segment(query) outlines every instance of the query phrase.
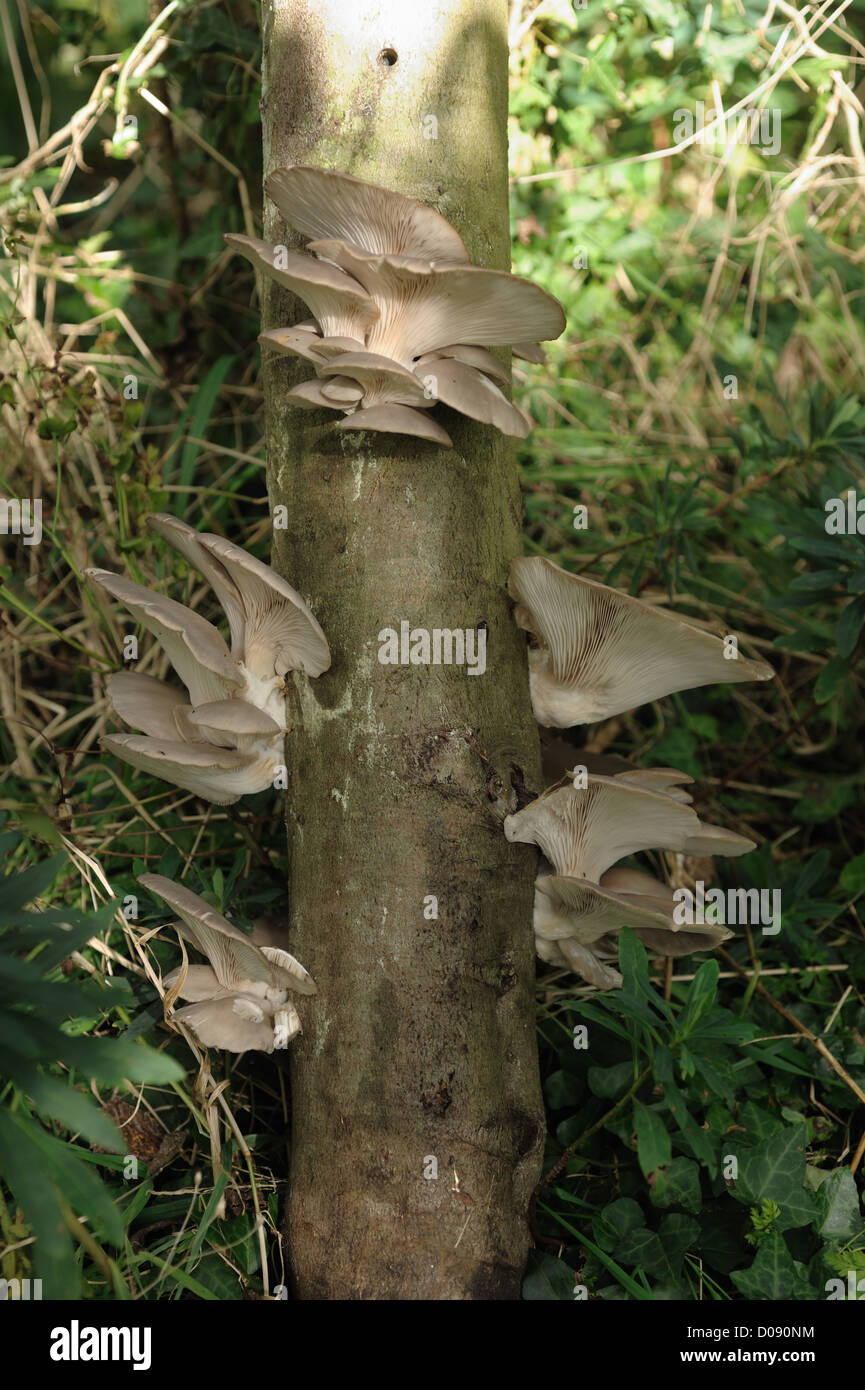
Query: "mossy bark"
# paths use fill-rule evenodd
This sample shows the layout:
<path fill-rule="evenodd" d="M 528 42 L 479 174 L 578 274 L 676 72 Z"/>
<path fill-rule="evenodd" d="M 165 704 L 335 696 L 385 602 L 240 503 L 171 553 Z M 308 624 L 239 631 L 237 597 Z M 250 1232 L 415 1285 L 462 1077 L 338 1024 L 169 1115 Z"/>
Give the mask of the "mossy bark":
<path fill-rule="evenodd" d="M 295 1290 L 301 1299 L 516 1299 L 528 1246 L 527 1205 L 539 1172 L 543 1130 L 534 1027 L 531 913 L 535 854 L 505 840 L 500 821 L 526 790 L 540 790 L 539 746 L 529 701 L 524 638 L 512 620 L 506 589 L 509 560 L 520 551 L 521 510 L 514 447 L 491 429 L 442 413 L 455 445 L 452 451 L 396 435 L 340 434 L 322 413 L 299 413 L 284 402 L 290 382 L 309 375 L 278 359 L 265 367 L 270 501 L 287 506 L 288 528 L 274 532 L 274 562 L 311 604 L 332 645 L 333 666 L 315 682 L 296 678 L 288 752 L 290 947 L 316 978 L 320 992 L 302 1011 L 304 1034 L 292 1048 L 292 1157 L 286 1236 Z M 450 0 L 414 7 L 400 0 L 368 5 L 337 0 L 265 0 L 263 117 L 266 171 L 297 161 L 347 171 L 434 204 L 459 229 L 476 264 L 509 266 L 506 140 L 507 60 L 505 0 Z M 466 666 L 382 665 L 377 634 L 405 620 L 414 628 L 487 628 L 487 671 L 471 676 Z M 308 315 L 273 286 L 263 287 L 265 328 Z M 272 242 L 291 238 L 271 205 L 264 230 Z"/>

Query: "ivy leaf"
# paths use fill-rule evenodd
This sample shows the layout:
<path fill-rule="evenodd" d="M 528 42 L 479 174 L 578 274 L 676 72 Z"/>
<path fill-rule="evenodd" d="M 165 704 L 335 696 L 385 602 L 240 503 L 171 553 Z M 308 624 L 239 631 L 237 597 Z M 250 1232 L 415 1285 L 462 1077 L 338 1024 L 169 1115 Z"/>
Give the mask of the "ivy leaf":
<path fill-rule="evenodd" d="M 747 1269 L 732 1272 L 730 1277 L 745 1299 L 752 1301 L 812 1300 L 815 1294 L 809 1283 L 805 1267 L 793 1259 L 782 1234 L 774 1229 L 763 1242 L 752 1265 Z"/>
<path fill-rule="evenodd" d="M 702 1203 L 699 1170 L 698 1164 L 687 1157 L 681 1156 L 674 1159 L 649 1177 L 649 1184 L 651 1200 L 656 1207 L 665 1208 L 677 1205 L 694 1214 L 700 1214 Z"/>
<path fill-rule="evenodd" d="M 827 1240 L 846 1241 L 861 1233 L 864 1224 L 856 1183 L 848 1167 L 842 1167 L 831 1172 L 819 1186 L 817 1199 L 819 1209 L 818 1232 Z"/>
<path fill-rule="evenodd" d="M 737 1151 L 737 1146 L 731 1144 L 730 1153 L 738 1159 L 738 1176 L 732 1190 L 737 1199 L 751 1204 L 772 1200 L 778 1207 L 780 1212 L 775 1229 L 779 1231 L 809 1224 L 816 1216 L 817 1206 L 814 1196 L 805 1189 L 807 1127 L 803 1124 L 794 1124 L 769 1137 L 753 1148 Z"/>

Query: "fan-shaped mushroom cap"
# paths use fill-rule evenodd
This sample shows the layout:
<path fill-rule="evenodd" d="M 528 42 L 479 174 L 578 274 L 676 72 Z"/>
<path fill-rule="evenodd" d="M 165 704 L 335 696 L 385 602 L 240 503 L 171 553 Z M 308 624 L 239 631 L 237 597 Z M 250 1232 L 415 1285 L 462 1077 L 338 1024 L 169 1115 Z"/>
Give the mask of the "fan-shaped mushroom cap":
<path fill-rule="evenodd" d="M 460 235 L 440 214 L 426 204 L 350 175 L 295 164 L 275 171 L 265 179 L 265 189 L 278 208 L 285 222 L 309 238 L 334 238 L 351 243 L 365 251 L 401 254 L 442 261 L 468 262 L 468 253 Z"/>
<path fill-rule="evenodd" d="M 727 857 L 738 857 L 756 848 L 756 843 L 748 838 L 723 827 L 708 823 L 701 823 L 699 830 L 695 835 L 689 837 L 684 846 L 682 852 L 688 855 L 697 857 L 719 855 Z"/>
<path fill-rule="evenodd" d="M 689 793 L 683 790 L 681 784 L 692 784 L 694 779 L 674 768 L 658 767 L 645 769 L 631 768 L 613 774 L 616 779 L 666 795 L 685 804 L 691 804 L 693 798 Z"/>
<path fill-rule="evenodd" d="M 725 659 L 723 641 L 673 614 L 662 611 L 619 591 L 565 571 L 543 557 L 518 558 L 511 562 L 509 593 L 518 602 L 514 615 L 518 625 L 533 634 L 542 645 L 529 650 L 530 682 L 535 718 L 542 724 L 562 727 L 599 721 L 670 693 L 711 683 L 770 679 L 775 672 L 765 663 L 744 658 Z"/>
<path fill-rule="evenodd" d="M 165 901 L 181 918 L 177 931 L 193 943 L 209 959 L 221 989 L 238 990 L 268 998 L 266 991 L 292 990 L 298 993 L 310 995 L 318 991 L 309 973 L 289 953 L 273 947 L 261 948 L 198 895 L 161 875 L 144 874 L 137 881 Z M 264 991 L 257 991 L 255 986 L 264 986 Z"/>
<path fill-rule="evenodd" d="M 301 409 L 323 409 L 339 411 L 345 409 L 343 405 L 326 395 L 324 389 L 326 383 L 322 380 L 316 379 L 310 379 L 299 384 L 286 393 L 285 400 Z M 347 377 L 339 379 L 343 381 L 348 381 Z"/>
<path fill-rule="evenodd" d="M 282 251 L 279 268 L 275 263 L 275 247 L 260 239 L 236 234 L 225 234 L 224 240 L 247 259 L 259 270 L 299 297 L 311 310 L 320 327 L 323 337 L 340 336 L 363 339 L 365 331 L 378 318 L 378 309 L 362 286 L 335 265 L 297 253 Z"/>
<path fill-rule="evenodd" d="M 155 513 L 147 517 L 146 525 L 176 550 L 194 568 L 207 580 L 216 595 L 229 623 L 232 655 L 236 660 L 242 648 L 242 637 L 245 620 L 241 596 L 230 576 L 221 564 L 208 554 L 200 542 L 200 533 L 179 518 L 167 513 Z"/>
<path fill-rule="evenodd" d="M 405 434 L 432 441 L 446 447 L 452 447 L 452 440 L 445 430 L 425 412 L 403 405 L 389 403 L 359 408 L 340 422 L 337 428 L 343 430 L 368 430 Z"/>
<path fill-rule="evenodd" d="M 419 369 L 443 358 L 452 358 L 462 362 L 506 384 L 511 384 L 511 375 L 491 352 L 481 346 L 470 344 L 457 344 L 443 347 L 433 352 L 422 355 L 413 365 L 418 376 L 423 378 L 424 372 Z"/>
<path fill-rule="evenodd" d="M 273 785 L 280 756 L 268 749 L 264 754 L 237 751 L 203 743 L 199 744 L 158 739 L 142 735 L 121 734 L 102 737 L 102 743 L 105 748 L 132 766 L 196 794 L 217 805 L 230 805 L 244 795 L 264 790 Z"/>
<path fill-rule="evenodd" d="M 327 640 L 311 610 L 298 593 L 270 567 L 227 540 L 211 533 L 201 533 L 199 544 L 227 573 L 240 596 L 244 615 L 242 659 L 247 672 L 256 679 L 267 680 L 275 674 L 282 677 L 290 670 L 299 670 L 315 678 L 329 667 L 331 658 Z"/>
<path fill-rule="evenodd" d="M 316 347 L 316 354 L 319 362 L 330 361 L 333 357 L 340 356 L 347 353 L 364 352 L 365 348 L 362 341 L 343 337 L 320 338 Z"/>
<path fill-rule="evenodd" d="M 613 891 L 586 880 L 557 875 L 545 875 L 536 879 L 534 927 L 535 934 L 549 940 L 558 940 L 568 937 L 578 940 L 582 945 L 590 945 L 610 932 L 623 926 L 664 928 L 668 926 L 667 914 L 645 906 L 643 899 L 633 895 L 631 901 Z"/>
<path fill-rule="evenodd" d="M 221 987 L 214 971 L 210 965 L 187 965 L 183 985 L 180 991 L 180 997 L 190 1002 L 199 1002 L 221 993 Z M 164 978 L 164 984 L 170 990 L 181 977 L 182 967 L 178 967 Z"/>
<path fill-rule="evenodd" d="M 558 302 L 535 284 L 509 273 L 468 265 L 440 266 L 383 255 L 365 255 L 337 240 L 312 243 L 309 249 L 362 284 L 379 309 L 379 315 L 366 334 L 367 349 L 411 366 L 413 359 L 444 346 L 465 344 L 496 346 L 509 345 L 517 334 L 528 330 L 545 339 L 558 337 L 565 328 L 565 317 Z"/>
<path fill-rule="evenodd" d="M 189 1027 L 199 1042 L 206 1047 L 219 1048 L 238 1053 L 254 1050 L 272 1054 L 275 1044 L 273 1015 L 259 1000 L 249 999 L 240 993 L 209 998 L 186 1006 L 174 1012 L 173 1018 Z"/>
<path fill-rule="evenodd" d="M 362 387 L 354 380 L 347 376 L 335 376 L 330 379 L 324 380 L 321 386 L 321 397 L 344 409 L 348 410 L 360 402 L 364 394 Z"/>
<path fill-rule="evenodd" d="M 337 375 L 350 378 L 362 388 L 363 408 L 368 409 L 374 405 L 382 403 L 391 403 L 424 408 L 433 405 L 433 400 L 425 394 L 424 387 L 412 371 L 389 358 L 376 354 L 363 351 L 335 356 L 325 365 L 318 368 L 320 377 Z"/>
<path fill-rule="evenodd" d="M 512 353 L 516 356 L 524 360 L 540 365 L 546 364 L 546 355 L 544 351 L 538 343 L 530 342 L 512 343 Z"/>
<path fill-rule="evenodd" d="M 506 435 L 524 439 L 531 429 L 525 418 L 504 396 L 497 386 L 478 370 L 457 359 L 427 358 L 425 366 L 417 373 L 425 383 L 432 377 L 434 393 L 437 399 L 467 416 L 482 423 L 493 425 Z"/>
<path fill-rule="evenodd" d="M 626 900 L 632 899 L 668 917 L 665 927 L 661 930 L 649 927 L 639 929 L 637 933 L 645 945 L 654 952 L 668 956 L 683 956 L 699 950 L 712 949 L 735 934 L 723 925 L 712 923 L 694 923 L 682 928 L 673 918 L 676 901 L 673 889 L 642 870 L 617 867 L 605 872 L 600 885 Z"/>
<path fill-rule="evenodd" d="M 88 581 L 97 584 L 122 603 L 138 621 L 156 636 L 188 691 L 192 705 L 223 699 L 242 683 L 242 678 L 220 633 L 191 609 L 155 593 L 127 579 L 104 570 L 90 569 L 84 572 Z"/>
<path fill-rule="evenodd" d="M 210 742 L 248 752 L 258 743 L 276 739 L 285 731 L 262 709 L 240 698 L 196 707 L 189 713 L 189 722 Z"/>
<path fill-rule="evenodd" d="M 651 849 L 677 850 L 701 828 L 694 810 L 669 797 L 602 776 L 588 776 L 585 789 L 571 782 L 563 787 L 549 789 L 522 810 L 505 818 L 504 830 L 507 840 L 537 844 L 558 875 L 599 883 L 602 874 L 617 861 L 639 851 Z"/>
<path fill-rule="evenodd" d="M 309 330 L 292 326 L 268 330 L 258 334 L 258 341 L 264 345 L 274 348 L 277 352 L 300 357 L 313 362 L 319 362 L 318 345 L 322 341 L 318 334 Z"/>
<path fill-rule="evenodd" d="M 114 710 L 124 722 L 133 728 L 158 739 L 176 740 L 183 735 L 191 708 L 187 694 L 173 686 L 146 674 L 135 672 L 121 671 L 109 677 L 107 685 L 108 695 Z"/>

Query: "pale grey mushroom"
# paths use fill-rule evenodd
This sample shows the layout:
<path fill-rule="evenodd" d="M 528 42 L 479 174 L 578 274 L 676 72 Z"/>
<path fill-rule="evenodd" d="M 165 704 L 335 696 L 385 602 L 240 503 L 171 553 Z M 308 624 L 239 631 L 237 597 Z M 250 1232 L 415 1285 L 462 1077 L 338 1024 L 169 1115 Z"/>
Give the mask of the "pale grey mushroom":
<path fill-rule="evenodd" d="M 609 777 L 589 774 L 585 788 L 569 780 L 562 786 L 550 788 L 520 811 L 505 818 L 504 829 L 507 840 L 537 844 L 558 875 L 599 883 L 602 874 L 620 859 L 648 849 L 681 850 L 687 841 L 700 833 L 701 823 L 691 807 L 673 798 Z"/>
<path fill-rule="evenodd" d="M 445 430 L 426 412 L 402 405 L 389 403 L 358 409 L 341 421 L 338 428 L 342 430 L 368 430 L 412 435 L 448 447 L 452 445 L 452 440 Z"/>
<path fill-rule="evenodd" d="M 282 766 L 286 711 L 284 695 L 285 675 L 292 669 L 318 676 L 330 663 L 330 653 L 323 632 L 300 595 L 266 565 L 217 535 L 197 532 L 173 516 L 156 513 L 148 523 L 209 580 L 227 616 L 231 633 L 231 652 L 217 629 L 188 608 L 107 571 L 87 570 L 87 579 L 120 600 L 161 642 L 186 688 L 186 693 L 138 672 L 119 672 L 109 680 L 109 696 L 120 718 L 143 733 L 111 735 L 103 740 L 105 747 L 128 763 L 222 806 L 274 785 Z"/>
<path fill-rule="evenodd" d="M 278 208 L 285 222 L 310 239 L 335 239 L 350 243 L 367 252 L 413 256 L 436 261 L 468 262 L 468 254 L 462 239 L 449 222 L 431 207 L 417 200 L 347 174 L 299 165 L 277 169 L 265 179 L 265 190 Z"/>
<path fill-rule="evenodd" d="M 245 795 L 251 795 L 272 787 L 282 763 L 281 734 L 278 748 L 261 743 L 254 751 L 242 751 L 207 742 L 172 741 L 136 734 L 105 735 L 101 741 L 104 747 L 130 765 L 200 796 L 216 805 L 230 805 Z"/>
<path fill-rule="evenodd" d="M 556 875 L 544 875 L 536 880 L 534 918 L 536 949 L 540 958 L 552 964 L 564 965 L 601 990 L 618 987 L 623 978 L 609 962 L 616 959 L 618 935 L 622 927 L 629 927 L 651 951 L 667 956 L 681 956 L 712 948 L 733 935 L 722 925 L 694 924 L 683 931 L 674 920 L 675 899 L 672 889 L 641 870 L 614 868 L 604 873 L 599 884 Z"/>
<path fill-rule="evenodd" d="M 278 254 L 276 247 L 260 239 L 237 234 L 225 234 L 224 240 L 253 264 L 256 268 L 299 297 L 309 307 L 318 323 L 323 337 L 343 337 L 361 340 L 379 313 L 377 306 L 359 283 L 332 263 L 298 253 L 282 251 Z"/>
<path fill-rule="evenodd" d="M 517 343 L 520 351 L 537 361 L 537 342 L 560 336 L 566 323 L 560 304 L 537 286 L 510 273 L 473 266 L 458 232 L 437 212 L 423 203 L 346 174 L 292 165 L 270 174 L 265 185 L 287 224 L 309 239 L 305 255 L 246 236 L 228 234 L 226 242 L 307 304 L 317 319 L 317 333 L 295 327 L 271 329 L 261 335 L 262 344 L 306 359 L 317 365 L 341 353 L 374 355 L 380 369 L 374 376 L 340 361 L 340 376 L 353 377 L 364 389 L 358 401 L 343 383 L 323 389 L 310 380 L 289 393 L 288 400 L 305 408 L 343 409 L 348 416 L 380 406 L 427 410 L 437 399 L 474 419 L 522 439 L 531 427 L 531 418 L 500 393 L 490 378 L 507 382 L 510 376 L 487 348 Z M 419 423 L 415 414 L 385 410 L 339 427 L 405 433 L 450 445 L 446 432 L 429 423 Z M 422 389 L 426 377 L 441 374 L 441 384 L 434 396 Z M 406 371 L 423 384 L 419 391 Z"/>
<path fill-rule="evenodd" d="M 530 632 L 538 644 L 529 648 L 530 685 L 535 716 L 540 724 L 567 727 L 604 719 L 670 693 L 712 683 L 770 679 L 775 674 L 769 665 L 740 656 L 728 659 L 722 640 L 676 615 L 591 580 L 570 574 L 543 557 L 517 558 L 511 562 L 509 593 L 518 602 L 513 615 L 519 626 Z"/>
<path fill-rule="evenodd" d="M 182 967 L 165 978 L 169 989 L 179 983 L 180 996 L 193 1002 L 173 1013 L 173 1017 L 187 1025 L 201 1044 L 238 1052 L 255 1049 L 269 1053 L 282 1048 L 301 1032 L 300 1018 L 288 994 L 313 995 L 318 989 L 308 972 L 287 951 L 270 945 L 259 946 L 195 893 L 160 875 L 144 874 L 137 881 L 167 903 L 182 919 L 174 925 L 180 936 L 207 957 L 210 966 L 188 966 L 184 976 Z"/>

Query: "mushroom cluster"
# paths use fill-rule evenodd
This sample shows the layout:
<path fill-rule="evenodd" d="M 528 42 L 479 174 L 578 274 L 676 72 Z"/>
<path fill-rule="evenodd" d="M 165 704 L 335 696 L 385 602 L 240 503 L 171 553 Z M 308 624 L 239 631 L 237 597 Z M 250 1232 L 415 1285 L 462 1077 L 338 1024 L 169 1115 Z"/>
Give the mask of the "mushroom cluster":
<path fill-rule="evenodd" d="M 566 326 L 562 308 L 554 298 L 524 278 L 472 265 L 459 233 L 432 207 L 350 175 L 303 166 L 292 166 L 272 172 L 264 185 L 286 224 L 308 239 L 307 254 L 243 235 L 226 234 L 226 242 L 308 306 L 315 320 L 262 333 L 259 340 L 277 351 L 306 359 L 316 373 L 286 396 L 300 407 L 341 411 L 340 429 L 381 431 L 412 435 L 449 447 L 453 441 L 429 410 L 439 401 L 475 420 L 522 439 L 530 431 L 531 419 L 509 402 L 495 382 L 509 383 L 509 374 L 488 348 L 507 345 L 529 360 L 543 360 L 538 343 L 558 337 Z"/>
<path fill-rule="evenodd" d="M 643 870 L 613 867 L 630 855 L 654 849 L 694 856 L 738 856 L 756 847 L 752 840 L 699 819 L 686 786 L 692 779 L 674 768 L 619 768 L 617 759 L 593 760 L 587 755 L 579 766 L 503 823 L 507 840 L 537 844 L 544 859 L 535 887 L 534 928 L 537 954 L 543 961 L 567 967 L 601 990 L 623 983 L 615 966 L 618 932 L 626 925 L 652 950 L 671 957 L 713 947 L 731 935 L 722 925 L 694 924 L 683 930 L 674 915 L 674 891 Z M 666 694 L 715 682 L 770 679 L 774 673 L 766 663 L 746 659 L 704 629 L 611 588 L 570 574 L 542 557 L 513 560 L 508 591 L 516 601 L 515 619 L 533 638 L 528 654 L 531 695 L 537 722 L 563 728 L 604 719 Z"/>
<path fill-rule="evenodd" d="M 330 654 L 325 635 L 302 597 L 273 570 L 224 538 L 195 530 L 171 515 L 155 514 L 147 523 L 209 581 L 225 613 L 230 631 L 230 649 L 218 630 L 190 608 L 101 568 L 86 570 L 86 579 L 116 599 L 159 640 L 186 691 L 140 672 L 120 672 L 109 678 L 109 698 L 120 719 L 141 733 L 105 736 L 103 746 L 128 763 L 221 806 L 233 803 L 242 796 L 271 787 L 282 764 L 286 726 L 285 675 L 295 669 L 316 677 L 330 666 Z"/>
<path fill-rule="evenodd" d="M 291 993 L 307 995 L 318 993 L 314 980 L 290 953 L 262 939 L 258 928 L 248 937 L 194 892 L 158 874 L 144 874 L 137 881 L 167 903 L 181 919 L 173 924 L 182 940 L 195 946 L 210 963 L 181 966 L 164 979 L 172 996 L 191 1001 L 171 1016 L 186 1025 L 202 1045 L 237 1052 L 256 1050 L 268 1053 L 285 1048 L 302 1030 L 298 1012 L 287 996 Z"/>

